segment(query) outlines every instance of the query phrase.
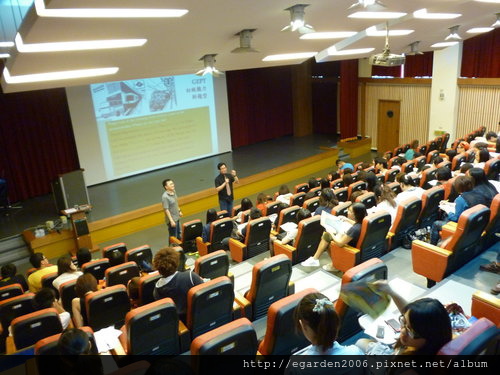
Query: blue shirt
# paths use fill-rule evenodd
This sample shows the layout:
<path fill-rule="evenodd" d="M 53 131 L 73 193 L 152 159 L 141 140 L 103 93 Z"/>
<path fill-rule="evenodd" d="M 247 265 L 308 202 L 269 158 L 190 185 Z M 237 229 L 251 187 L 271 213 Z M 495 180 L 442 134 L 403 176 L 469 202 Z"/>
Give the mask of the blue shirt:
<path fill-rule="evenodd" d="M 364 355 L 360 348 L 354 345 L 346 346 L 342 345 L 337 342 L 334 342 L 333 346 L 325 351 L 322 351 L 319 346 L 311 345 L 303 349 L 296 352 L 292 355 Z"/>
<path fill-rule="evenodd" d="M 345 163 L 341 168 L 340 166 L 340 170 L 349 169 L 351 169 L 354 173 L 354 166 L 350 163 Z"/>
<path fill-rule="evenodd" d="M 460 216 L 465 210 L 469 208 L 469 207 L 467 203 L 461 195 L 456 198 L 455 203 L 455 213 L 451 213 L 447 216 L 449 221 L 458 222 L 458 220 Z"/>

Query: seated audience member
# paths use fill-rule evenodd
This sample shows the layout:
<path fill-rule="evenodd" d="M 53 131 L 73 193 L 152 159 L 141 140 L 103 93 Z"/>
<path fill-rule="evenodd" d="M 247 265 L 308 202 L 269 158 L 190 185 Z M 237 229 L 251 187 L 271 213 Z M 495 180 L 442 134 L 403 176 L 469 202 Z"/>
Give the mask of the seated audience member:
<path fill-rule="evenodd" d="M 466 152 L 469 148 L 470 146 L 468 142 L 462 141 L 461 140 L 458 145 L 456 150 L 458 155 L 459 154 Z"/>
<path fill-rule="evenodd" d="M 256 207 L 260 209 L 262 213 L 263 213 L 266 207 L 267 200 L 268 202 L 267 195 L 264 193 L 259 193 L 256 199 Z"/>
<path fill-rule="evenodd" d="M 365 180 L 364 180 L 367 184 L 367 191 L 370 192 L 374 192 L 375 187 L 379 185 L 379 182 L 376 176 L 373 172 L 368 172 L 366 175 Z"/>
<path fill-rule="evenodd" d="M 211 208 L 211 209 L 207 210 L 206 217 L 206 224 L 203 226 L 202 235 L 203 242 L 209 242 L 211 222 L 218 220 L 217 212 L 215 209 Z"/>
<path fill-rule="evenodd" d="M 337 172 L 333 171 L 329 171 L 331 172 L 328 172 L 327 177 L 326 177 L 329 182 L 331 182 L 335 180 L 340 178 L 340 176 Z"/>
<path fill-rule="evenodd" d="M 334 193 L 333 192 L 330 188 L 326 188 L 321 191 L 321 195 L 319 197 L 319 205 L 316 209 L 314 213 L 314 215 L 321 215 L 322 210 L 328 212 L 326 213 L 331 213 L 332 208 L 338 205 L 338 201 Z"/>
<path fill-rule="evenodd" d="M 409 149 L 405 152 L 404 158 L 408 160 L 413 160 L 415 157 L 415 153 L 418 152 L 419 142 L 418 140 L 413 140 L 411 144 Z"/>
<path fill-rule="evenodd" d="M 128 284 L 127 285 L 127 292 L 130 300 L 131 308 L 135 308 L 139 306 L 139 287 L 140 277 L 136 276 L 129 280 Z"/>
<path fill-rule="evenodd" d="M 192 271 L 178 272 L 179 260 L 179 255 L 177 251 L 170 247 L 166 247 L 159 250 L 155 255 L 153 261 L 154 266 L 159 272 L 162 277 L 157 282 L 154 289 L 154 298 L 157 300 L 164 298 L 172 298 L 175 304 L 180 319 L 185 323 L 187 310 L 187 294 L 190 288 L 203 283 L 203 279 L 198 275 Z"/>
<path fill-rule="evenodd" d="M 439 164 L 440 164 L 445 161 L 441 156 L 436 156 L 438 157 L 435 157 L 432 164 L 433 164 L 433 166 L 437 168 Z"/>
<path fill-rule="evenodd" d="M 469 163 L 463 163 L 460 168 L 460 169 L 454 172 L 453 171 L 454 177 L 462 175 L 462 176 L 465 175 L 468 170 L 474 167 L 473 164 Z"/>
<path fill-rule="evenodd" d="M 319 259 L 322 254 L 328 247 L 332 241 L 338 246 L 342 247 L 346 245 L 355 247 L 361 233 L 361 225 L 364 218 L 367 214 L 366 206 L 362 203 L 355 203 L 348 207 L 348 218 L 341 216 L 337 216 L 342 220 L 348 222 L 353 225 L 344 233 L 330 233 L 325 231 L 314 255 L 301 263 L 302 266 L 309 267 L 315 267 L 320 266 Z M 330 264 L 328 264 L 323 267 L 327 272 L 335 271 L 335 268 Z"/>
<path fill-rule="evenodd" d="M 441 167 L 436 170 L 436 180 L 429 181 L 430 184 L 435 186 L 439 186 L 445 184 L 448 180 L 452 178 L 452 174 L 450 169 L 446 167 Z"/>
<path fill-rule="evenodd" d="M 254 220 L 262 217 L 262 212 L 261 214 L 260 210 L 255 207 L 250 209 L 249 217 L 249 221 L 252 220 Z M 239 236 L 241 236 L 242 241 L 244 239 L 246 235 L 247 223 L 244 223 L 237 232 Z"/>
<path fill-rule="evenodd" d="M 348 186 L 354 182 L 354 180 L 350 173 L 344 173 L 344 176 L 343 174 L 342 178 L 344 185 L 344 187 L 350 187 Z"/>
<path fill-rule="evenodd" d="M 338 159 L 336 161 L 336 165 L 338 169 L 339 173 L 345 173 L 346 171 L 344 170 L 349 169 L 351 170 L 351 174 L 354 170 L 354 166 L 350 163 L 348 163 L 342 160 Z"/>
<path fill-rule="evenodd" d="M 253 206 L 253 204 L 249 198 L 243 198 L 241 201 L 241 208 L 236 217 L 236 221 L 239 223 L 243 222 L 242 221 L 242 216 L 244 212 L 252 208 Z"/>
<path fill-rule="evenodd" d="M 83 265 L 84 264 L 91 261 L 92 259 L 91 253 L 90 252 L 88 248 L 79 248 L 76 254 L 78 267 L 80 270 Z"/>
<path fill-rule="evenodd" d="M 457 151 L 453 149 L 450 149 L 445 152 L 447 159 L 447 160 L 451 162 L 456 155 L 457 155 Z"/>
<path fill-rule="evenodd" d="M 496 143 L 498 138 L 498 134 L 492 131 L 490 131 L 486 133 L 485 137 L 487 142 L 490 143 Z"/>
<path fill-rule="evenodd" d="M 109 255 L 108 257 L 109 261 L 109 267 L 112 267 L 124 263 L 124 254 L 120 251 L 112 251 Z"/>
<path fill-rule="evenodd" d="M 366 169 L 371 167 L 371 164 L 368 162 L 362 162 L 361 165 L 359 165 L 357 169 L 358 171 Z"/>
<path fill-rule="evenodd" d="M 367 354 L 420 355 L 436 355 L 439 350 L 452 339 L 452 330 L 450 317 L 444 306 L 437 299 L 429 298 L 424 298 L 408 303 L 402 297 L 392 290 L 388 283 L 380 280 L 374 283 L 375 287 L 391 296 L 401 314 L 399 318 L 401 326 L 401 330 L 399 338 L 394 347 L 377 342 L 371 339 L 359 339 L 356 344 Z"/>
<path fill-rule="evenodd" d="M 476 152 L 475 156 L 474 167 L 477 168 L 484 168 L 484 167 L 486 163 L 490 158 L 490 155 L 488 150 L 486 149 L 482 149 L 478 152 Z"/>
<path fill-rule="evenodd" d="M 288 230 L 286 231 L 284 236 L 281 240 L 271 237 L 273 241 L 284 245 L 289 244 L 293 245 L 296 237 L 298 233 L 298 223 L 303 220 L 307 218 L 311 217 L 311 213 L 308 209 L 300 208 L 296 215 L 296 223 L 293 222 L 287 223 Z"/>
<path fill-rule="evenodd" d="M 317 181 L 315 177 L 311 177 L 308 181 L 309 190 L 310 190 L 314 188 L 319 186 L 319 182 Z"/>
<path fill-rule="evenodd" d="M 287 185 L 281 185 L 278 192 L 278 196 L 276 199 L 276 201 L 287 204 L 291 203 L 290 202 L 290 197 L 294 194 L 290 193 L 289 189 Z"/>
<path fill-rule="evenodd" d="M 391 169 L 396 169 L 401 170 L 401 166 L 408 161 L 404 158 L 402 157 L 398 157 L 392 161 Z"/>
<path fill-rule="evenodd" d="M 371 208 L 366 211 L 370 214 L 377 212 L 384 211 L 389 213 L 391 217 L 391 223 L 393 223 L 395 219 L 397 212 L 397 204 L 395 200 L 396 195 L 389 186 L 384 184 L 385 185 L 377 185 L 374 191 L 377 198 L 377 206 Z"/>
<path fill-rule="evenodd" d="M 365 193 L 367 191 L 362 191 L 359 190 L 352 192 L 350 197 L 349 200 L 350 202 L 355 203 L 357 198 Z"/>
<path fill-rule="evenodd" d="M 47 259 L 43 254 L 38 252 L 39 253 L 33 253 L 30 257 L 30 262 L 34 268 L 38 269 L 29 275 L 28 279 L 29 291 L 35 293 L 42 288 L 41 280 L 43 276 L 52 273 L 57 272 L 58 267 L 54 265 L 50 265 Z"/>
<path fill-rule="evenodd" d="M 70 313 L 65 311 L 61 304 L 56 299 L 55 292 L 50 288 L 41 288 L 35 295 L 33 299 L 33 306 L 36 311 L 48 308 L 54 308 L 57 310 L 63 329 L 67 328 L 71 320 Z"/>
<path fill-rule="evenodd" d="M 0 275 L 1 274 L 0 284 L 0 288 L 6 286 L 18 283 L 20 284 L 24 292 L 28 292 L 28 285 L 23 275 L 17 274 L 17 268 L 14 264 L 10 263 L 1 267 Z"/>
<path fill-rule="evenodd" d="M 494 185 L 490 182 L 488 180 L 483 169 L 477 168 L 471 168 L 467 173 L 474 181 L 474 187 L 472 191 L 467 194 L 464 198 L 468 201 L 469 207 L 472 207 L 478 204 L 482 204 L 486 206 L 486 207 L 490 207 L 492 201 L 494 197 L 498 192 Z"/>
<path fill-rule="evenodd" d="M 374 159 L 374 166 L 376 170 L 376 173 L 381 173 L 385 175 L 385 174 L 388 170 L 388 164 L 386 159 L 381 157 L 378 157 Z"/>
<path fill-rule="evenodd" d="M 359 170 L 357 173 L 357 181 L 362 181 L 366 182 L 366 177 L 367 179 L 368 172 L 367 172 L 363 170 Z"/>
<path fill-rule="evenodd" d="M 439 233 L 444 225 L 449 221 L 457 222 L 462 212 L 471 207 L 469 204 L 467 196 L 468 192 L 472 191 L 474 184 L 473 179 L 468 176 L 458 176 L 454 182 L 453 185 L 454 190 L 460 195 L 455 199 L 455 212 L 450 214 L 443 220 L 438 220 L 433 223 L 431 229 L 431 235 L 430 240 L 432 244 L 437 245 L 440 239 Z"/>
<path fill-rule="evenodd" d="M 58 259 L 57 266 L 58 277 L 53 281 L 52 285 L 58 290 L 59 290 L 60 285 L 67 281 L 74 280 L 83 274 L 80 270 L 79 272 L 76 267 L 71 260 L 70 256 L 63 256 Z"/>
<path fill-rule="evenodd" d="M 408 199 L 414 197 L 421 199 L 425 189 L 416 186 L 414 180 L 408 175 L 401 175 L 398 181 L 402 190 L 402 192 L 398 194 L 395 201 L 399 204 Z"/>
<path fill-rule="evenodd" d="M 60 355 L 58 361 L 54 361 L 55 369 L 54 373 L 63 374 L 81 375 L 85 374 L 100 375 L 104 374 L 103 362 L 101 356 L 97 355 L 91 355 L 92 344 L 88 335 L 85 331 L 75 328 L 70 329 L 66 329 L 61 335 L 58 342 L 58 350 Z"/>
<path fill-rule="evenodd" d="M 361 355 L 363 354 L 359 348 L 353 345 L 347 346 L 341 345 L 336 341 L 341 322 L 332 302 L 324 295 L 320 293 L 312 293 L 303 297 L 294 311 L 294 319 L 297 330 L 300 330 L 311 344 L 307 347 L 294 353 L 294 355 Z"/>
<path fill-rule="evenodd" d="M 320 187 L 321 189 L 330 188 L 330 184 L 328 180 L 326 178 L 322 178 L 320 181 Z"/>
<path fill-rule="evenodd" d="M 77 297 L 73 298 L 72 303 L 72 310 L 73 320 L 77 328 L 88 325 L 88 321 L 86 311 L 85 296 L 94 292 L 98 290 L 98 285 L 97 281 L 93 275 L 89 273 L 85 273 L 77 279 L 75 287 L 75 292 Z"/>

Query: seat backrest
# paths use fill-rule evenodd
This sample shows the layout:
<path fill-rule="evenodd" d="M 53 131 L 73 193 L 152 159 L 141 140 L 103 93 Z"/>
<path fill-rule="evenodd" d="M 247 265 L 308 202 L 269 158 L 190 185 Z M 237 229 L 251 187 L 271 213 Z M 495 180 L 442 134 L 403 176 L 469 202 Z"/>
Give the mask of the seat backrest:
<path fill-rule="evenodd" d="M 127 285 L 128 281 L 134 277 L 140 277 L 140 272 L 139 268 L 136 263 L 131 261 L 112 267 L 108 268 L 105 273 L 106 282 L 106 286 L 111 286 L 120 284 Z"/>
<path fill-rule="evenodd" d="M 230 217 L 230 214 L 226 211 L 228 210 L 221 210 L 217 212 L 217 218 L 220 219 L 228 217 Z"/>
<path fill-rule="evenodd" d="M 102 248 L 102 253 L 103 257 L 110 259 L 111 259 L 111 253 L 112 253 L 117 250 L 120 251 L 124 257 L 127 250 L 127 247 L 125 243 L 121 242 L 122 243 L 118 243 Z"/>
<path fill-rule="evenodd" d="M 200 277 L 207 279 L 213 279 L 222 276 L 227 276 L 229 269 L 229 258 L 227 254 L 224 250 L 219 250 L 214 252 L 200 257 L 195 261 L 194 270 Z"/>
<path fill-rule="evenodd" d="M 455 200 L 457 194 L 454 188 L 453 187 L 454 181 L 455 181 L 457 177 L 452 177 L 454 178 L 449 179 L 443 186 L 445 190 L 444 197 L 444 199 L 448 200 L 452 202 L 453 201 Z M 454 195 L 456 196 L 451 200 L 450 197 Z"/>
<path fill-rule="evenodd" d="M 446 160 L 438 164 L 437 168 L 440 168 L 445 167 L 449 169 L 451 172 L 451 169 L 452 163 L 449 161 Z"/>
<path fill-rule="evenodd" d="M 94 260 L 86 263 L 82 265 L 82 271 L 85 273 L 91 273 L 96 279 L 97 280 L 103 280 L 105 275 L 106 270 L 109 268 L 109 259 L 107 258 L 101 258 L 103 259 Z"/>
<path fill-rule="evenodd" d="M 398 205 L 396 216 L 393 224 L 391 228 L 391 232 L 397 234 L 405 232 L 406 233 L 410 230 L 415 229 L 417 221 L 421 211 L 422 205 L 422 200 L 418 198 L 413 197 L 405 200 Z"/>
<path fill-rule="evenodd" d="M 231 216 L 233 217 L 237 216 L 237 215 L 241 210 L 241 204 L 238 204 L 233 206 Z"/>
<path fill-rule="evenodd" d="M 288 295 L 288 285 L 291 277 L 292 267 L 291 261 L 284 255 L 280 254 L 264 260 L 255 264 L 252 270 L 252 280 L 250 288 L 245 296 L 252 304 L 252 320 L 258 319 L 266 314 L 269 307 L 272 303 Z"/>
<path fill-rule="evenodd" d="M 85 302 L 89 326 L 95 331 L 114 325 L 117 327 L 122 327 L 126 314 L 130 309 L 130 301 L 127 292 L 126 287 L 122 285 L 114 285 L 98 291 L 85 295 Z"/>
<path fill-rule="evenodd" d="M 233 227 L 233 220 L 230 218 L 223 218 L 225 219 L 220 219 L 212 222 L 210 226 L 210 238 L 209 242 L 211 243 L 211 250 L 213 251 L 218 250 L 222 248 L 221 241 L 226 238 L 230 237 Z"/>
<path fill-rule="evenodd" d="M 376 176 L 378 183 L 381 184 L 385 183 L 385 175 L 382 173 L 377 173 Z"/>
<path fill-rule="evenodd" d="M 13 297 L 18 296 L 23 294 L 23 290 L 21 285 L 17 283 L 9 285 L 0 288 L 0 301 L 2 301 Z"/>
<path fill-rule="evenodd" d="M 372 258 L 346 271 L 342 277 L 342 286 L 348 283 L 362 280 L 365 281 L 370 282 L 378 280 L 386 280 L 388 271 L 387 267 L 380 258 Z M 341 320 L 341 327 L 337 341 L 341 342 L 362 330 L 358 322 L 358 318 L 364 314 L 348 306 L 340 297 L 335 303 L 335 308 Z"/>
<path fill-rule="evenodd" d="M 149 267 L 152 263 L 152 257 L 153 259 L 152 251 L 150 246 L 146 244 L 146 245 L 141 246 L 128 250 L 125 254 L 125 262 L 128 262 L 132 261 L 136 263 L 140 268 L 144 268 L 147 264 Z M 146 264 L 143 263 L 146 262 Z"/>
<path fill-rule="evenodd" d="M 436 186 L 425 191 L 422 196 L 422 209 L 418 219 L 420 227 L 428 226 L 438 219 L 439 207 L 439 202 L 444 199 L 444 186 Z"/>
<path fill-rule="evenodd" d="M 59 286 L 59 291 L 60 299 L 62 303 L 63 309 L 71 314 L 72 314 L 72 300 L 77 297 L 75 288 L 76 282 L 76 278 L 75 280 L 71 280 L 63 283 Z"/>
<path fill-rule="evenodd" d="M 459 355 L 479 355 L 484 351 L 493 340 L 498 340 L 500 336 L 500 329 L 497 328 L 494 323 L 485 318 L 481 318 L 475 322 L 464 332 L 459 336 L 446 344 L 439 350 L 438 355 L 448 355 L 452 356 Z"/>
<path fill-rule="evenodd" d="M 186 324 L 191 333 L 191 337 L 194 338 L 204 333 L 228 323 L 232 320 L 234 297 L 235 296 L 232 281 L 226 276 L 221 276 L 210 281 L 193 287 L 188 291 L 187 300 L 187 307 Z"/>
<path fill-rule="evenodd" d="M 415 167 L 421 169 L 426 163 L 426 157 L 423 155 L 414 159 L 415 165 Z"/>
<path fill-rule="evenodd" d="M 448 140 L 449 142 L 450 135 L 451 134 L 447 133 L 442 136 L 441 152 L 445 152 L 445 149 L 446 151 Z"/>
<path fill-rule="evenodd" d="M 309 191 L 309 187 L 308 183 L 302 183 L 295 185 L 294 190 L 294 194 L 298 193 L 303 192 L 305 193 Z"/>
<path fill-rule="evenodd" d="M 290 206 L 294 206 L 296 205 L 300 207 L 302 206 L 305 199 L 305 194 L 304 192 L 300 192 L 295 194 L 290 197 Z"/>
<path fill-rule="evenodd" d="M 43 338 L 36 343 L 34 348 L 35 356 L 42 355 L 59 355 L 58 343 L 61 333 L 60 333 Z M 90 354 L 94 354 L 95 355 L 99 354 L 97 348 L 93 330 L 89 327 L 84 326 L 79 328 L 80 329 L 88 334 L 91 344 Z M 48 373 L 54 373 L 49 371 L 47 367 L 47 371 L 43 371 L 40 375 Z M 53 363 L 50 359 L 50 363 L 46 363 L 53 369 Z M 37 357 L 37 365 L 40 370 L 40 364 Z"/>
<path fill-rule="evenodd" d="M 62 324 L 56 309 L 54 308 L 48 308 L 37 311 L 15 318 L 11 323 L 11 328 L 15 346 L 18 350 L 35 344 L 38 341 L 46 337 L 62 332 Z"/>
<path fill-rule="evenodd" d="M 425 189 L 426 189 L 430 188 L 429 181 L 437 179 L 436 178 L 437 168 L 433 167 L 432 167 L 423 171 L 421 177 L 419 186 Z"/>
<path fill-rule="evenodd" d="M 402 190 L 400 184 L 397 182 L 391 182 L 387 184 L 389 187 L 396 195 L 402 192 Z"/>
<path fill-rule="evenodd" d="M 419 153 L 421 153 L 423 155 L 427 155 L 428 150 L 428 146 L 429 145 L 425 144 L 423 145 L 418 149 Z"/>
<path fill-rule="evenodd" d="M 125 323 L 127 338 L 127 354 L 132 355 L 177 355 L 181 352 L 178 331 L 179 320 L 175 304 L 170 298 L 165 298 L 136 308 L 128 312 L 125 317 Z"/>
<path fill-rule="evenodd" d="M 4 300 L 0 302 L 0 319 L 4 334 L 8 333 L 8 328 L 10 325 L 12 320 L 20 316 L 34 312 L 33 302 L 34 294 L 32 293 L 27 293 Z"/>
<path fill-rule="evenodd" d="M 195 219 L 188 222 L 183 223 L 182 226 L 182 235 L 181 242 L 183 243 L 191 241 L 195 241 L 196 237 L 198 237 L 202 235 L 203 227 L 203 225 L 200 219 Z"/>
<path fill-rule="evenodd" d="M 302 332 L 298 332 L 294 328 L 294 311 L 304 296 L 309 294 L 319 292 L 311 287 L 304 290 L 281 299 L 273 303 L 269 308 L 267 316 L 267 326 L 265 336 L 259 346 L 259 352 L 263 355 L 290 355 L 300 349 L 309 345 L 309 341 L 304 336 Z"/>
<path fill-rule="evenodd" d="M 277 213 L 279 209 L 279 203 L 281 202 L 274 201 L 266 204 L 266 209 L 265 213 L 263 213 L 264 215 L 269 216 L 269 215 Z"/>
<path fill-rule="evenodd" d="M 348 207 L 353 203 L 349 201 L 347 202 L 339 203 L 338 205 L 332 208 L 331 214 L 335 215 L 336 216 L 343 216 L 347 217 L 348 215 Z"/>
<path fill-rule="evenodd" d="M 265 252 L 269 250 L 269 238 L 272 224 L 268 217 L 262 217 L 257 219 L 249 221 L 246 228 L 245 244 L 247 247 L 247 257 L 250 258 L 261 253 Z"/>
<path fill-rule="evenodd" d="M 480 247 L 480 242 L 481 236 L 488 223 L 490 215 L 490 208 L 480 204 L 466 210 L 460 215 L 457 225 L 457 228 L 450 241 L 446 244 L 445 248 L 453 252 L 455 264 L 456 267 L 465 263 L 477 255 L 477 251 Z"/>
<path fill-rule="evenodd" d="M 398 155 L 403 153 L 403 147 L 401 146 L 396 146 L 398 147 L 394 148 L 393 153 L 395 156 L 399 156 Z"/>
<path fill-rule="evenodd" d="M 361 195 L 356 198 L 356 202 L 359 202 L 364 204 L 367 210 L 368 209 L 374 207 L 377 205 L 377 202 L 375 194 L 372 192 L 368 192 Z"/>
<path fill-rule="evenodd" d="M 41 280 L 41 284 L 43 288 L 48 288 L 52 289 L 55 293 L 57 300 L 59 297 L 59 292 L 53 285 L 53 281 L 58 277 L 58 273 L 57 272 L 53 272 L 42 276 Z"/>
<path fill-rule="evenodd" d="M 415 167 L 415 163 L 411 160 L 409 161 L 408 161 L 401 166 L 401 170 L 405 173 L 411 173 Z"/>
<path fill-rule="evenodd" d="M 367 183 L 363 181 L 358 181 L 349 185 L 348 190 L 348 196 L 350 197 L 353 192 L 355 191 L 359 191 L 366 190 L 367 186 Z"/>
<path fill-rule="evenodd" d="M 312 217 L 304 219 L 299 222 L 297 235 L 295 239 L 294 246 L 296 250 L 293 262 L 295 264 L 306 259 L 314 254 L 321 240 L 324 229 L 320 223 L 321 218 L 319 214 Z"/>
<path fill-rule="evenodd" d="M 342 188 L 338 188 L 334 189 L 334 193 L 336 197 L 339 202 L 346 202 L 348 199 L 349 195 L 348 188 L 346 187 L 340 187 Z"/>
<path fill-rule="evenodd" d="M 490 246 L 498 241 L 497 233 L 500 233 L 500 194 L 497 194 L 493 199 L 490 208 L 490 219 L 488 224 L 485 230 L 486 234 L 484 239 L 485 243 L 485 248 L 489 248 Z"/>
<path fill-rule="evenodd" d="M 292 206 L 281 210 L 276 227 L 276 231 L 280 232 L 280 228 L 282 224 L 284 224 L 288 222 L 296 222 L 296 215 L 298 211 L 300 208 L 300 206 Z"/>
<path fill-rule="evenodd" d="M 389 213 L 384 211 L 380 211 L 375 213 L 367 215 L 363 220 L 359 239 L 356 246 L 361 251 L 360 258 L 360 262 L 362 262 L 375 257 L 380 257 L 386 252 L 386 238 L 391 225 L 391 217 Z"/>
<path fill-rule="evenodd" d="M 139 300 L 141 305 L 148 304 L 156 300 L 155 299 L 153 294 L 155 286 L 157 282 L 162 276 L 157 271 L 155 272 L 141 277 L 139 281 Z"/>
<path fill-rule="evenodd" d="M 240 223 L 244 223 L 248 221 L 250 213 L 251 210 L 249 208 L 248 210 L 242 211 L 240 211 L 241 216 L 240 217 Z"/>
<path fill-rule="evenodd" d="M 460 169 L 461 164 L 467 161 L 467 157 L 464 152 L 455 156 L 452 161 L 452 165 L 451 169 L 454 171 Z"/>
<path fill-rule="evenodd" d="M 335 189 L 339 188 L 344 187 L 344 183 L 342 179 L 340 178 L 335 180 L 334 180 L 330 183 L 330 187 L 334 189 Z"/>
<path fill-rule="evenodd" d="M 485 164 L 484 169 L 486 175 L 488 179 L 498 181 L 500 176 L 500 159 L 498 158 L 488 160 Z"/>
<path fill-rule="evenodd" d="M 205 355 L 242 355 L 255 356 L 257 351 L 257 338 L 255 330 L 249 320 L 245 318 L 241 318 L 217 328 L 195 338 L 191 343 L 190 352 L 194 359 L 199 360 Z"/>
<path fill-rule="evenodd" d="M 431 152 L 432 151 L 437 150 L 437 145 L 435 141 L 436 140 L 430 140 L 432 141 L 428 142 L 428 148 L 427 152 Z"/>
<path fill-rule="evenodd" d="M 397 168 L 392 168 L 387 171 L 385 175 L 385 182 L 394 182 L 397 174 L 400 172 Z"/>
<path fill-rule="evenodd" d="M 303 208 L 308 209 L 313 214 L 319 205 L 319 197 L 313 197 L 315 198 L 311 198 L 305 201 L 304 200 Z"/>

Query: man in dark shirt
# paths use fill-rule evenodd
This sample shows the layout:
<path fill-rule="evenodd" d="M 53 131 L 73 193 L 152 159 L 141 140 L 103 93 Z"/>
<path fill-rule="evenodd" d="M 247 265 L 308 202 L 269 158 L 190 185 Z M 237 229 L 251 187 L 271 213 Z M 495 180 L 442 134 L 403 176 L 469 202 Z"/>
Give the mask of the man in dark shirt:
<path fill-rule="evenodd" d="M 17 283 L 20 284 L 24 292 L 28 291 L 28 285 L 23 275 L 17 275 L 17 267 L 13 264 L 7 264 L 1 267 L 1 274 L 0 287 L 2 287 Z"/>
<path fill-rule="evenodd" d="M 232 212 L 234 196 L 233 191 L 233 183 L 239 183 L 239 180 L 234 169 L 229 175 L 228 170 L 225 163 L 219 163 L 217 167 L 221 173 L 215 178 L 215 186 L 218 193 L 220 208 L 227 211 L 230 216 Z"/>

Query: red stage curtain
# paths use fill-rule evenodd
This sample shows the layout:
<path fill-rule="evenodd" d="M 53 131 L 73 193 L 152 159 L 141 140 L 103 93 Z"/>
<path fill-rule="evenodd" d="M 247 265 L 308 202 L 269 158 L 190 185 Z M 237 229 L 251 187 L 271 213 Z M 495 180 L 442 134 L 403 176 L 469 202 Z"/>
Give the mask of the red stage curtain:
<path fill-rule="evenodd" d="M 232 147 L 235 148 L 293 134 L 292 78 L 290 66 L 231 71 L 226 72 L 230 124 Z"/>
<path fill-rule="evenodd" d="M 500 78 L 500 27 L 490 32 L 468 39 L 463 42 L 463 49 L 461 71 L 461 77 L 467 77 L 490 78 Z"/>
<path fill-rule="evenodd" d="M 0 147 L 2 151 L 0 166 L 0 172 L 8 181 L 10 201 L 14 202 L 49 193 L 51 189 L 50 183 L 60 174 L 72 171 L 79 168 L 79 164 L 65 91 L 64 89 L 47 90 L 5 94 L 0 94 Z"/>
<path fill-rule="evenodd" d="M 404 67 L 404 77 L 428 76 L 432 76 L 433 62 L 433 51 L 428 51 L 421 55 L 407 55 Z"/>
<path fill-rule="evenodd" d="M 337 82 L 317 80 L 312 82 L 312 103 L 313 129 L 314 133 L 325 134 L 337 134 Z"/>
<path fill-rule="evenodd" d="M 382 66 L 372 66 L 372 76 L 391 76 L 397 78 L 401 77 L 401 66 L 386 67 Z"/>
<path fill-rule="evenodd" d="M 343 60 L 340 65 L 340 101 L 339 105 L 340 117 L 340 127 L 341 139 L 353 137 L 357 137 L 357 122 L 358 100 L 358 60 Z"/>

